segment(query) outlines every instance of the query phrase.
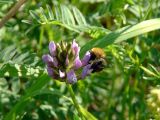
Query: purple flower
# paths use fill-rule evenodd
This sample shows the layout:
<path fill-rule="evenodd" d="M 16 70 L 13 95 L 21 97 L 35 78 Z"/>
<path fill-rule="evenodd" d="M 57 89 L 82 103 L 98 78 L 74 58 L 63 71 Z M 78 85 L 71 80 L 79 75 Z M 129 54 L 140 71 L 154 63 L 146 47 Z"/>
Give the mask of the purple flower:
<path fill-rule="evenodd" d="M 81 74 L 82 79 L 83 79 L 92 72 L 91 65 L 92 64 L 89 64 L 87 65 L 83 68 L 82 75 Z"/>
<path fill-rule="evenodd" d="M 49 55 L 43 55 L 42 58 L 45 63 L 49 66 L 53 66 L 57 67 L 58 66 L 58 62 L 56 58 L 54 58 Z"/>
<path fill-rule="evenodd" d="M 53 41 L 49 43 L 49 47 L 50 53 L 53 57 L 54 56 L 56 55 L 56 45 Z"/>
<path fill-rule="evenodd" d="M 78 79 L 83 79 L 91 73 L 101 71 L 103 68 L 104 67 L 102 63 L 104 63 L 104 61 L 100 59 L 104 59 L 102 58 L 91 58 L 91 54 L 92 55 L 94 54 L 89 51 L 87 52 L 86 53 L 82 60 L 80 60 L 79 56 L 80 48 L 78 44 L 77 44 L 75 40 L 73 40 L 71 44 L 68 44 L 62 41 L 61 41 L 60 45 L 59 43 L 50 42 L 49 45 L 49 49 L 50 55 L 48 54 L 42 56 L 42 58 L 45 63 L 47 67 L 47 71 L 49 76 L 60 81 L 65 81 L 71 84 L 77 83 Z"/>
<path fill-rule="evenodd" d="M 59 43 L 55 44 L 54 42 L 50 42 L 49 45 L 50 56 L 49 54 L 45 55 L 42 56 L 43 61 L 46 63 L 47 67 L 47 71 L 49 75 L 50 76 L 55 79 L 57 79 L 61 81 L 66 81 L 67 78 L 68 82 L 69 83 L 73 84 L 73 83 L 77 82 L 76 73 L 76 72 L 82 65 L 81 61 L 79 57 L 79 54 L 80 48 L 76 42 L 74 39 L 71 44 L 64 43 L 62 40 L 60 44 Z M 68 71 L 70 72 L 67 72 Z"/>
<path fill-rule="evenodd" d="M 49 55 L 43 55 L 42 58 L 45 63 L 49 66 L 53 66 L 54 65 L 53 62 L 53 58 Z"/>
<path fill-rule="evenodd" d="M 74 41 L 76 40 L 73 40 L 72 45 L 72 49 L 75 56 L 78 56 L 79 54 L 80 48 L 76 42 Z"/>
<path fill-rule="evenodd" d="M 53 57 L 53 63 L 55 67 L 58 67 L 58 63 L 57 58 Z"/>
<path fill-rule="evenodd" d="M 79 60 L 79 56 L 77 56 L 74 62 L 74 68 L 77 69 L 81 67 L 82 65 L 82 63 L 80 59 Z"/>
<path fill-rule="evenodd" d="M 70 70 L 67 74 L 67 77 L 68 83 L 73 84 L 77 82 L 77 78 L 75 73 L 74 70 Z"/>
<path fill-rule="evenodd" d="M 49 76 L 53 78 L 55 77 L 54 74 L 54 72 L 52 68 L 51 67 L 47 67 L 47 71 Z"/>
<path fill-rule="evenodd" d="M 83 59 L 82 60 L 82 64 L 83 66 L 87 65 L 90 59 L 91 55 L 89 51 L 87 51 Z"/>

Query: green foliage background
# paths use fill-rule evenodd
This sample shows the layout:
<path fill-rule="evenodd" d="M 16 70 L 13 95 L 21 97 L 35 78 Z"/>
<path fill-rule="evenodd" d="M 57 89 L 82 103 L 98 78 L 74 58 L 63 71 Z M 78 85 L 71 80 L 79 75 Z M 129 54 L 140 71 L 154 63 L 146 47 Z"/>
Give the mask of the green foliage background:
<path fill-rule="evenodd" d="M 11 18 L 0 31 L 0 119 L 13 120 L 17 119 L 30 120 L 81 120 L 73 104 L 65 84 L 54 80 L 48 77 L 44 64 L 41 59 L 42 54 L 48 53 L 48 45 L 49 41 L 59 42 L 62 40 L 69 42 L 75 39 L 80 44 L 81 48 L 80 56 L 83 56 L 86 51 L 94 47 L 99 47 L 103 48 L 106 54 L 107 66 L 101 73 L 93 74 L 85 79 L 80 81 L 72 86 L 79 104 L 82 112 L 86 119 L 91 120 L 129 120 L 160 119 L 159 111 L 160 111 L 160 52 L 160 24 L 160 0 L 73 0 L 28 0 L 19 10 L 14 17 Z M 9 10 L 18 1 L 14 0 L 0 0 L 0 18 L 4 17 Z"/>

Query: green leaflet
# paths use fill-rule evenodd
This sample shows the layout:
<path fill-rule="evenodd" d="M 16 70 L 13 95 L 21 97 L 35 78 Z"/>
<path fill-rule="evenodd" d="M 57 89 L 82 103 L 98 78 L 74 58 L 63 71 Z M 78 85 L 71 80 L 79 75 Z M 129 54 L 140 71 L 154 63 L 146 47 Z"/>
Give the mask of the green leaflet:
<path fill-rule="evenodd" d="M 66 28 L 70 30 L 78 33 L 83 32 L 84 32 L 90 35 L 91 37 L 96 38 L 101 35 L 109 33 L 110 31 L 102 27 L 94 26 L 90 25 L 86 22 L 85 18 L 81 12 L 75 7 L 69 7 L 65 5 L 61 4 L 59 5 L 55 5 L 54 8 L 54 12 L 52 9 L 49 5 L 46 5 L 47 10 L 45 12 L 45 9 L 41 7 L 39 10 L 39 12 L 36 12 L 32 10 L 30 10 L 30 15 L 33 19 L 32 23 L 31 21 L 27 20 L 22 20 L 23 22 L 28 24 L 32 24 L 33 21 L 33 24 L 34 25 L 40 25 L 45 24 L 58 25 Z"/>

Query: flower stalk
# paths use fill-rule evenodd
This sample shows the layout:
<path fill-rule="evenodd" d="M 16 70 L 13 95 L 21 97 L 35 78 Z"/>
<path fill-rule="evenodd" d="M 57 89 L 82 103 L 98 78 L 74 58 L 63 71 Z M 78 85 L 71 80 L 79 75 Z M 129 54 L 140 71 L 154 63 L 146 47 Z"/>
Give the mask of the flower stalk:
<path fill-rule="evenodd" d="M 71 84 L 67 84 L 68 90 L 70 94 L 74 105 L 78 112 L 78 114 L 81 118 L 82 120 L 86 120 L 85 119 L 82 113 L 79 105 L 77 101 L 74 93 L 72 88 Z"/>

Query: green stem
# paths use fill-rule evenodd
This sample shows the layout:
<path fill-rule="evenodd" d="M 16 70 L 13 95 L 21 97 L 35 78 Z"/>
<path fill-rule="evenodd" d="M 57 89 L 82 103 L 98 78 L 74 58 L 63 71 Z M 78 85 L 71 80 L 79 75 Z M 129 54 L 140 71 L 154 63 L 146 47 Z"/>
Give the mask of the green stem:
<path fill-rule="evenodd" d="M 39 44 L 39 50 L 41 50 L 42 46 L 43 37 L 44 33 L 44 26 L 42 25 L 40 29 L 40 33 Z"/>
<path fill-rule="evenodd" d="M 74 93 L 71 85 L 69 84 L 67 84 L 68 89 L 70 93 L 73 103 L 78 112 L 78 113 L 82 120 L 85 120 L 85 118 L 84 118 L 82 113 L 80 109 L 80 107 L 77 101 Z"/>

